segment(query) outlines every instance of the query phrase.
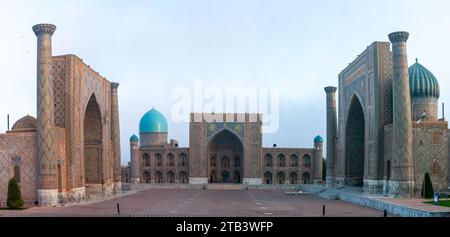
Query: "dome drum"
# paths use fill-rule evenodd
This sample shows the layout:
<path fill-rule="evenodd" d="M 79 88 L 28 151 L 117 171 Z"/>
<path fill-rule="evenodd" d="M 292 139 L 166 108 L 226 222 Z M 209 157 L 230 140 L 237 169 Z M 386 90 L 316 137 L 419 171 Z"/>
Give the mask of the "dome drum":
<path fill-rule="evenodd" d="M 438 99 L 433 97 L 419 97 L 417 98 L 412 98 L 412 117 L 414 121 L 419 121 L 423 116 L 425 113 L 425 119 L 428 120 L 437 120 L 438 118 Z"/>
<path fill-rule="evenodd" d="M 167 145 L 168 135 L 167 133 L 158 133 L 152 132 L 150 133 L 140 133 L 140 146 L 143 147 L 155 147 L 162 146 L 160 147 Z"/>

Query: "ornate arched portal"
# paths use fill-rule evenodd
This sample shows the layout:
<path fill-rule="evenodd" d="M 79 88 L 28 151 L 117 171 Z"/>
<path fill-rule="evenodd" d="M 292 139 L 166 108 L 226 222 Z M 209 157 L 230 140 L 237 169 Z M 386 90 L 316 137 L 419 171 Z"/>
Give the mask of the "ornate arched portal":
<path fill-rule="evenodd" d="M 87 105 L 84 118 L 84 160 L 85 184 L 102 184 L 105 182 L 102 178 L 102 129 L 102 121 L 100 109 L 97 101 L 94 95 L 92 95 Z"/>
<path fill-rule="evenodd" d="M 345 157 L 346 164 L 345 171 L 346 181 L 347 185 L 358 186 L 363 186 L 364 170 L 365 148 L 365 120 L 364 115 L 363 108 L 358 98 L 355 95 L 352 100 L 348 111 L 346 127 L 346 159 Z"/>
<path fill-rule="evenodd" d="M 208 154 L 209 164 L 208 171 L 209 181 L 213 183 L 215 182 L 226 183 L 240 183 L 242 178 L 243 170 L 243 145 L 241 141 L 238 136 L 229 130 L 224 129 L 213 136 L 209 143 L 208 148 Z M 220 177 L 216 176 L 220 175 Z"/>

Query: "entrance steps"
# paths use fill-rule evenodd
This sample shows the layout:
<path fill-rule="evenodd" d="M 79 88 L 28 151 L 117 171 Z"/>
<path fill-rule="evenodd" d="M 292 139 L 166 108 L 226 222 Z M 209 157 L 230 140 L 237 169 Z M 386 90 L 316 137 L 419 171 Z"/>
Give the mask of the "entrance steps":
<path fill-rule="evenodd" d="M 414 198 L 395 198 L 387 197 L 381 194 L 372 194 L 364 193 L 361 187 L 351 187 L 326 187 L 316 193 L 319 196 L 328 199 L 336 199 L 358 205 L 381 210 L 385 210 L 389 213 L 404 217 L 450 217 L 450 208 L 436 206 L 423 203 L 424 199 Z"/>
<path fill-rule="evenodd" d="M 243 188 L 244 187 L 240 184 L 226 184 L 214 183 L 211 183 L 207 184 L 207 189 L 214 190 L 242 190 Z"/>

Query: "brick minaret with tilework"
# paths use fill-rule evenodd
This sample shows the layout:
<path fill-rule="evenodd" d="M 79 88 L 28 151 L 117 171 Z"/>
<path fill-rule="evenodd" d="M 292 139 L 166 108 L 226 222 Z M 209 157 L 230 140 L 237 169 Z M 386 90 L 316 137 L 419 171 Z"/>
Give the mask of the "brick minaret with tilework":
<path fill-rule="evenodd" d="M 141 163 L 140 161 L 139 144 L 139 140 L 135 139 L 137 140 L 130 140 L 130 151 L 131 171 L 131 182 L 134 183 L 140 183 L 141 181 L 141 176 L 140 167 Z"/>
<path fill-rule="evenodd" d="M 411 196 L 413 193 L 414 182 L 413 175 L 413 151 L 412 146 L 413 142 L 412 131 L 412 121 L 410 92 L 406 43 L 409 36 L 409 32 L 395 32 L 388 35 L 392 44 L 393 66 L 393 139 L 392 153 L 393 160 L 391 168 L 392 170 L 392 176 L 390 184 L 391 190 L 389 195 L 396 196 Z"/>
<path fill-rule="evenodd" d="M 327 140 L 326 163 L 326 181 L 327 185 L 333 185 L 334 181 L 334 164 L 336 157 L 336 150 L 337 128 L 337 123 L 336 100 L 336 95 L 337 87 L 325 87 L 326 96 L 327 126 Z"/>
<path fill-rule="evenodd" d="M 114 191 L 119 193 L 121 178 L 121 162 L 120 139 L 120 135 L 119 116 L 118 95 L 118 91 L 119 83 L 112 82 L 111 85 L 111 129 L 112 145 L 114 169 L 114 181 L 117 185 Z"/>
<path fill-rule="evenodd" d="M 322 181 L 323 167 L 323 141 L 322 139 L 319 141 L 314 141 L 313 158 L 313 182 L 317 184 L 321 184 L 323 180 Z"/>
<path fill-rule="evenodd" d="M 52 36 L 57 27 L 50 24 L 39 24 L 32 27 L 34 32 L 37 37 L 37 145 L 38 167 L 38 197 L 40 205 L 56 205 L 58 200 L 56 157 L 55 159 L 54 112 L 53 81 L 52 72 Z"/>

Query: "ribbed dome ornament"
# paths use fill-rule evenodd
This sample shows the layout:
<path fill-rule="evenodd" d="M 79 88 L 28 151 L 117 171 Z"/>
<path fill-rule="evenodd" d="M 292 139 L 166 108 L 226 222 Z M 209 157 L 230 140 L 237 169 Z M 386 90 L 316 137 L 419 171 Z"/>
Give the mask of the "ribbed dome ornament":
<path fill-rule="evenodd" d="M 440 94 L 440 89 L 439 84 L 437 80 L 433 74 L 427 69 L 425 67 L 418 63 L 418 59 L 416 59 L 416 63 L 409 68 L 409 79 L 410 85 L 411 97 L 415 98 L 424 97 L 428 97 L 439 98 Z"/>

